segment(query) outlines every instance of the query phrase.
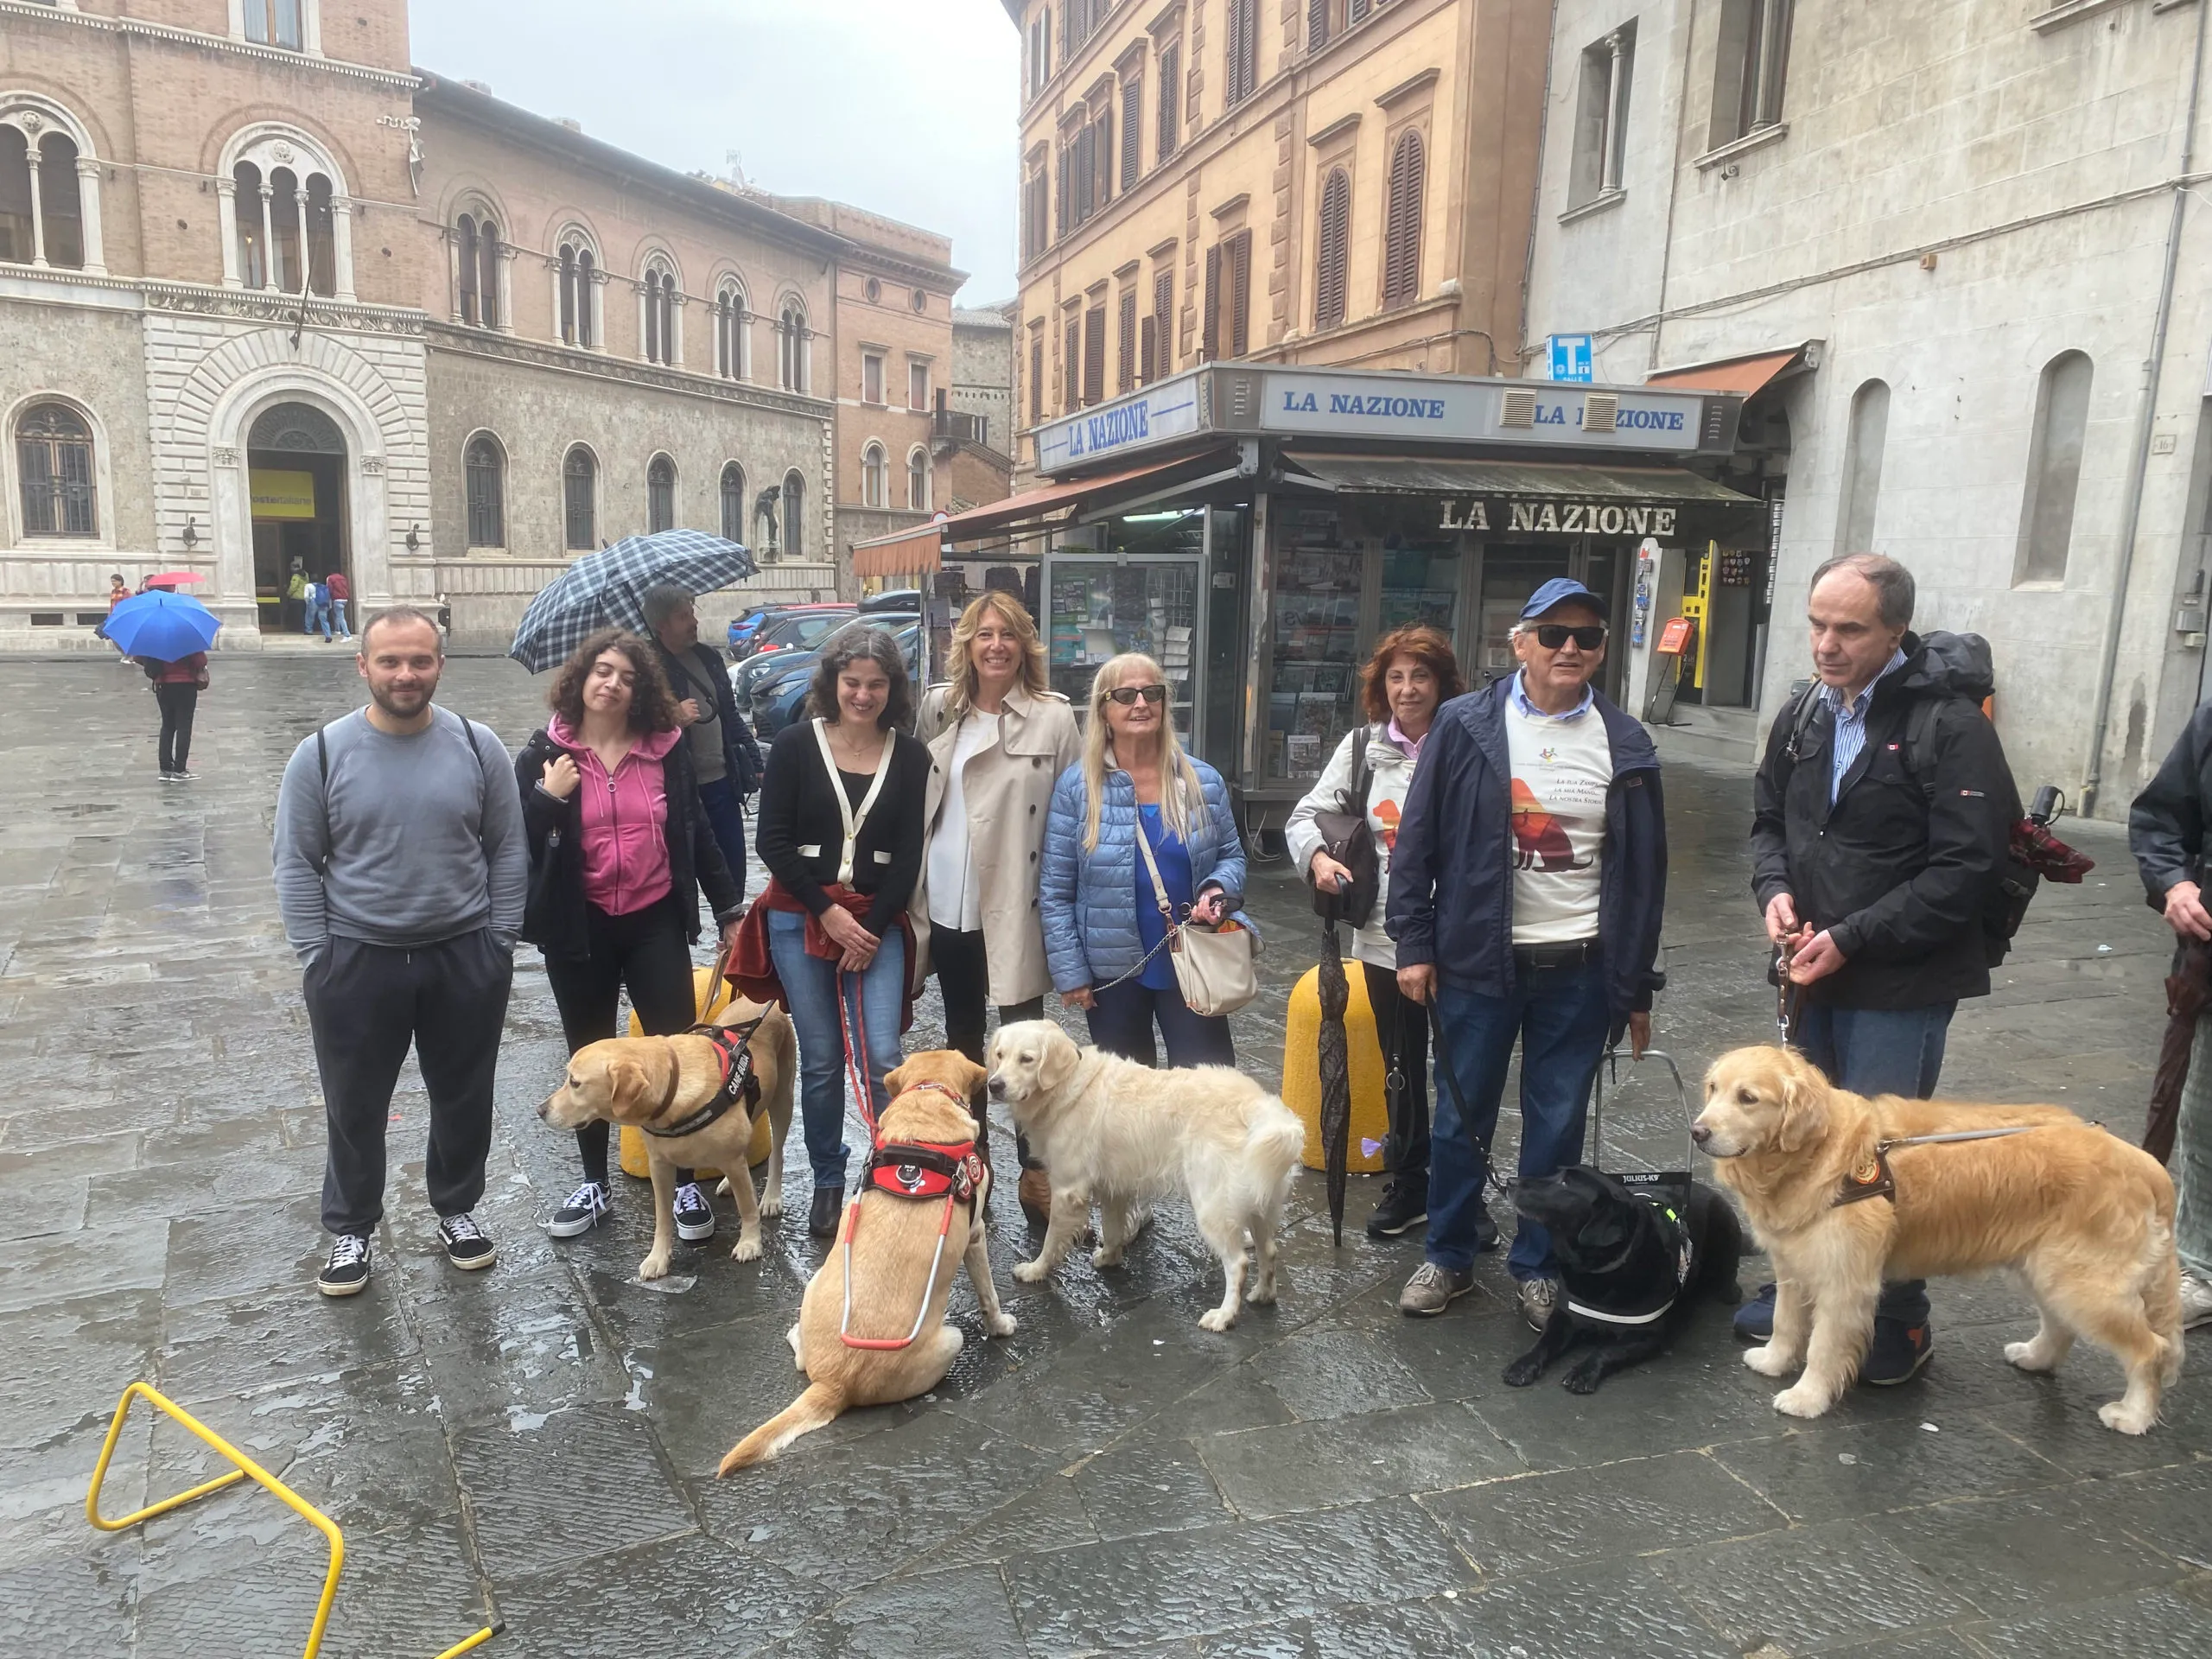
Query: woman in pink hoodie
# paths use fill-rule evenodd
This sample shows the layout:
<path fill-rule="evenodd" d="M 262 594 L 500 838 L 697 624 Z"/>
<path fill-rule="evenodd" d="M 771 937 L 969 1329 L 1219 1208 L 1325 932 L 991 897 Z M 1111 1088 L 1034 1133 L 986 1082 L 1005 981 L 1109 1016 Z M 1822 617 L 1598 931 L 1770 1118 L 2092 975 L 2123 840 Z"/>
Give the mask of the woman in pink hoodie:
<path fill-rule="evenodd" d="M 532 863 L 522 938 L 540 947 L 570 1052 L 617 1033 L 618 995 L 625 989 L 646 1034 L 683 1032 L 696 1019 L 690 948 L 702 932 L 697 897 L 702 889 L 721 930 L 733 932 L 742 916 L 742 897 L 702 812 L 673 700 L 652 645 L 634 635 L 612 628 L 590 635 L 557 671 L 549 697 L 553 716 L 524 746 L 516 762 Z M 575 1237 L 594 1227 L 609 1209 L 608 1125 L 599 1122 L 577 1130 L 585 1179 L 545 1225 L 555 1238 Z M 674 1210 L 679 1237 L 698 1243 L 715 1232 L 714 1211 L 688 1170 L 678 1170 Z"/>

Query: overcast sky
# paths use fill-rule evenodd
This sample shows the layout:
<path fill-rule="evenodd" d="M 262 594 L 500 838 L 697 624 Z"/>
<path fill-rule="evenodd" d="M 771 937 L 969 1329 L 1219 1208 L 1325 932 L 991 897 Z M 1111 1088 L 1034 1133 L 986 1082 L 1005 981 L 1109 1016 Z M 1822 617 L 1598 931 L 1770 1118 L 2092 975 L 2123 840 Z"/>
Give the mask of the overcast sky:
<path fill-rule="evenodd" d="M 1014 297 L 1019 41 L 1001 0 L 633 0 L 615 7 L 594 0 L 410 0 L 411 54 L 416 66 L 457 79 L 486 81 L 499 98 L 547 117 L 575 117 L 590 134 L 678 170 L 725 172 L 734 150 L 749 181 L 774 192 L 835 197 L 952 237 L 954 265 L 973 273 L 959 300 L 969 306 Z"/>

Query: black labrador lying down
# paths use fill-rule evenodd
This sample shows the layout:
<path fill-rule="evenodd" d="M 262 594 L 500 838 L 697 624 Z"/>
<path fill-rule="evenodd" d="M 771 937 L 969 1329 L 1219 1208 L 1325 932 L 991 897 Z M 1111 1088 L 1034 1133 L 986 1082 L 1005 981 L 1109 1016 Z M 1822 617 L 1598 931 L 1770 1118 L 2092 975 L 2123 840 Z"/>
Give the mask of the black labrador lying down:
<path fill-rule="evenodd" d="M 1744 1242 L 1740 1224 L 1727 1199 L 1707 1186 L 1692 1183 L 1683 1208 L 1681 1185 L 1636 1188 L 1593 1168 L 1573 1166 L 1553 1178 L 1521 1183 L 1515 1199 L 1518 1212 L 1548 1228 L 1563 1281 L 1558 1304 L 1534 1347 L 1504 1370 L 1503 1381 L 1513 1387 L 1529 1387 L 1571 1348 L 1587 1344 L 1590 1350 L 1565 1376 L 1563 1385 L 1579 1395 L 1594 1392 L 1607 1376 L 1656 1355 L 1671 1344 L 1699 1298 L 1712 1294 L 1732 1305 L 1741 1299 L 1736 1274 Z"/>

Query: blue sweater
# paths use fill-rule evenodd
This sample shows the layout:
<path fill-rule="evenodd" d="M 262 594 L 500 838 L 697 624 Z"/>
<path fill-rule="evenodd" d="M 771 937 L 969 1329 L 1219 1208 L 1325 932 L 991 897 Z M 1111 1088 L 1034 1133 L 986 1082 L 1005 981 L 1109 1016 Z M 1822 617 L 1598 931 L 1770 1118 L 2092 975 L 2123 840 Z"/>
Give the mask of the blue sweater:
<path fill-rule="evenodd" d="M 1127 772 L 1111 769 L 1105 775 L 1097 848 L 1086 855 L 1082 844 L 1089 803 L 1080 763 L 1065 769 L 1053 791 L 1042 852 L 1039 904 L 1053 987 L 1063 993 L 1110 981 L 1136 967 L 1143 955 L 1135 910 L 1139 861 L 1135 841 L 1137 817 L 1135 787 Z M 1205 810 L 1192 814 L 1186 837 L 1196 896 L 1214 887 L 1242 898 L 1247 866 L 1224 782 L 1215 768 L 1192 759 Z M 1240 912 L 1236 919 L 1249 928 L 1252 924 Z"/>

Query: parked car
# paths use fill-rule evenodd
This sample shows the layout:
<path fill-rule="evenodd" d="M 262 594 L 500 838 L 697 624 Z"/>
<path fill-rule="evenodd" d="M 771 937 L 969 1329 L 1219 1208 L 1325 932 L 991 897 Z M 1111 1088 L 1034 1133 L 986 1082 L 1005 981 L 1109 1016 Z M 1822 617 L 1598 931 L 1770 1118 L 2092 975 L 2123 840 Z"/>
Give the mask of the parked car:
<path fill-rule="evenodd" d="M 748 707 L 752 695 L 766 677 L 779 676 L 790 658 L 804 656 L 810 661 L 813 651 L 826 639 L 855 620 L 855 611 L 849 607 L 825 614 L 811 613 L 791 619 L 782 619 L 766 626 L 781 628 L 787 620 L 793 624 L 793 633 L 802 635 L 753 651 L 728 670 L 731 684 L 741 712 Z"/>
<path fill-rule="evenodd" d="M 758 740 L 766 745 L 799 716 L 820 652 L 789 653 L 783 658 L 780 671 L 764 677 L 754 690 L 748 714 Z M 918 616 L 891 613 L 868 615 L 855 619 L 855 626 L 879 626 L 891 632 L 900 647 L 910 676 L 918 680 L 920 671 L 921 631 Z"/>
<path fill-rule="evenodd" d="M 918 589 L 909 588 L 882 593 L 861 601 L 858 608 L 861 613 L 894 613 L 920 614 L 923 594 Z"/>
<path fill-rule="evenodd" d="M 825 602 L 800 605 L 778 605 L 761 607 L 729 625 L 729 649 L 733 661 L 741 662 L 761 652 L 813 644 L 828 628 L 855 613 L 855 607 L 847 603 Z"/>

